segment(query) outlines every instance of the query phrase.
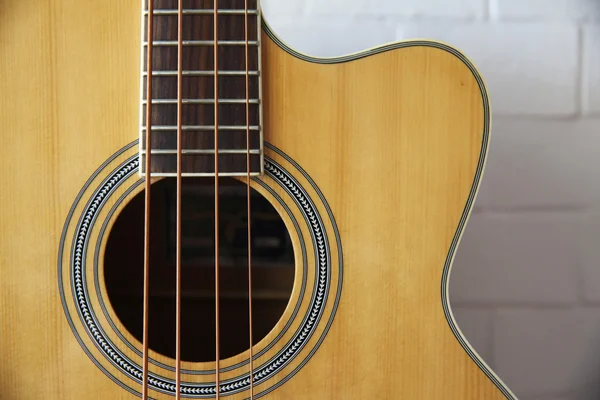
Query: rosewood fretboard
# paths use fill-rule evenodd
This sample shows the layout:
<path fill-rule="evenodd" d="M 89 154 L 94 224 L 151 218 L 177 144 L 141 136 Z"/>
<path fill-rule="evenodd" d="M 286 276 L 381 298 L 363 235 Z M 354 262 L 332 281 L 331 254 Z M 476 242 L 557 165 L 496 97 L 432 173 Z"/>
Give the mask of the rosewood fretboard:
<path fill-rule="evenodd" d="M 220 176 L 243 176 L 247 174 L 246 83 L 245 0 L 218 0 L 218 69 L 214 64 L 214 0 L 184 0 L 183 33 L 182 114 L 182 172 L 184 176 L 214 176 L 215 137 L 215 95 L 214 84 L 215 72 L 218 77 L 218 105 L 219 109 L 218 134 L 219 142 L 218 155 Z M 154 19 L 152 77 L 152 123 L 151 136 L 152 166 L 151 171 L 153 176 L 174 176 L 177 171 L 178 26 L 178 0 L 154 0 Z M 261 94 L 260 59 L 260 13 L 258 0 L 248 0 L 248 37 L 249 101 L 251 172 L 254 176 L 262 172 Z M 142 61 L 142 88 L 140 150 L 141 173 L 144 173 L 146 148 L 147 74 L 148 13 L 146 0 L 143 6 Z"/>

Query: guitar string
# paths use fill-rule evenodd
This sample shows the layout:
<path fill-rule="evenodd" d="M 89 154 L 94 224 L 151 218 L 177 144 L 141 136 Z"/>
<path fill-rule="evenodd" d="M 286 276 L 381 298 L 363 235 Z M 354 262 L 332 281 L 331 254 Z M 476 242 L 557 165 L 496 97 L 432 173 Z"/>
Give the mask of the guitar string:
<path fill-rule="evenodd" d="M 219 164 L 218 160 L 219 136 L 219 91 L 218 72 L 219 68 L 218 45 L 218 0 L 214 0 L 214 17 L 213 24 L 214 54 L 214 126 L 214 138 L 215 148 L 214 165 L 215 177 L 214 181 L 215 197 L 215 361 L 215 366 L 216 376 L 215 380 L 216 396 L 216 400 L 220 400 L 220 354 L 219 303 L 219 203 L 218 199 L 219 187 Z"/>
<path fill-rule="evenodd" d="M 149 274 L 150 252 L 150 198 L 151 176 L 151 148 L 152 114 L 152 82 L 153 72 L 152 68 L 153 64 L 153 31 L 154 25 L 153 21 L 154 13 L 154 9 L 153 0 L 148 0 L 148 12 L 147 23 L 148 35 L 147 42 L 148 44 L 147 53 L 146 110 L 146 148 L 145 171 L 145 211 L 144 260 L 143 305 L 143 364 L 142 368 L 143 372 L 142 381 L 142 400 L 148 400 L 148 352 L 149 348 L 148 339 L 149 297 Z"/>
<path fill-rule="evenodd" d="M 149 274 L 149 252 L 151 161 L 151 150 L 152 82 L 153 72 L 152 67 L 154 11 L 153 1 L 148 1 L 148 39 L 146 125 L 145 218 L 144 300 L 143 345 L 143 387 L 142 394 L 143 400 L 148 400 L 148 320 Z M 177 135 L 177 202 L 176 275 L 176 400 L 180 400 L 181 390 L 181 231 L 182 151 L 182 100 L 183 40 L 182 36 L 183 16 L 183 0 L 178 0 L 178 68 Z M 219 308 L 219 230 L 218 225 L 219 215 L 218 192 L 219 188 L 218 141 L 218 123 L 219 119 L 218 90 L 218 0 L 214 2 L 214 43 L 215 142 L 215 303 L 216 391 L 216 399 L 220 399 Z M 251 400 L 253 397 L 252 314 L 251 245 L 250 190 L 249 83 L 248 2 L 245 0 L 246 101 L 247 170 L 248 238 L 249 319 L 250 327 L 249 335 L 250 339 L 250 382 Z"/>
<path fill-rule="evenodd" d="M 176 400 L 180 400 L 181 392 L 181 291 L 181 245 L 182 225 L 181 216 L 182 200 L 181 196 L 182 190 L 182 98 L 183 54 L 183 0 L 178 0 L 178 63 L 177 94 L 178 98 L 177 105 L 177 194 L 176 227 L 177 231 L 176 238 L 176 335 Z"/>
<path fill-rule="evenodd" d="M 251 211 L 250 160 L 250 110 L 249 101 L 250 97 L 249 88 L 249 46 L 248 27 L 249 23 L 248 8 L 248 0 L 245 0 L 245 61 L 246 69 L 245 73 L 246 109 L 246 138 L 247 152 L 246 156 L 247 166 L 247 218 L 248 272 L 248 301 L 249 323 L 249 371 L 250 393 L 250 400 L 253 400 L 253 394 L 254 390 L 253 383 L 254 378 L 253 355 L 253 321 L 252 298 L 252 269 L 251 232 Z"/>

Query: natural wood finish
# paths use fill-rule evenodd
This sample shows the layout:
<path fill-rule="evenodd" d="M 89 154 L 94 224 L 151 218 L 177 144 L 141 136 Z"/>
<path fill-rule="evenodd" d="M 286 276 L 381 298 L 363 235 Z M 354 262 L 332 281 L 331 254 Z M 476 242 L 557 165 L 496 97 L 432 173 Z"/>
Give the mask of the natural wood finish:
<path fill-rule="evenodd" d="M 308 364 L 287 383 L 263 398 L 268 400 L 377 399 L 500 399 L 500 392 L 467 355 L 450 330 L 440 302 L 440 275 L 470 190 L 480 154 L 483 126 L 482 99 L 473 77 L 464 64 L 450 54 L 433 48 L 417 47 L 391 51 L 352 62 L 332 65 L 310 64 L 295 58 L 264 37 L 265 139 L 283 150 L 308 172 L 328 200 L 340 231 L 344 255 L 344 279 L 342 300 L 328 336 Z M 0 138 L 0 206 L 3 212 L 0 221 L 0 399 L 14 400 L 45 398 L 49 400 L 132 400 L 137 398 L 110 381 L 85 355 L 66 322 L 57 287 L 57 250 L 64 221 L 75 197 L 92 172 L 113 153 L 139 136 L 139 3 L 114 0 L 87 2 L 72 0 L 36 1 L 7 0 L 0 2 L 0 118 L 4 126 Z"/>
<path fill-rule="evenodd" d="M 265 101 L 265 130 L 267 141 L 282 149 L 305 169 L 317 183 L 328 201 L 339 225 L 344 253 L 345 274 L 342 301 L 334 324 L 326 342 L 308 366 L 278 392 L 282 398 L 298 396 L 304 399 L 342 398 L 361 399 L 494 399 L 503 397 L 467 355 L 449 329 L 440 300 L 440 281 L 443 266 L 471 187 L 481 151 L 483 124 L 482 98 L 473 76 L 462 62 L 442 50 L 417 47 L 388 52 L 344 64 L 326 65 L 306 63 L 280 50 L 274 43 L 266 42 L 264 47 Z M 330 375 L 313 372 L 328 366 Z"/>

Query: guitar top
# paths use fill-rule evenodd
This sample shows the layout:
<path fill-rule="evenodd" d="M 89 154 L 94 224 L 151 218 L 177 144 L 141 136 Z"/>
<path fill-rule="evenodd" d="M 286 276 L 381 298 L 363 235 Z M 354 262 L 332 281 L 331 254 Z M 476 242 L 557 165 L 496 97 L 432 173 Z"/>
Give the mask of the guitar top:
<path fill-rule="evenodd" d="M 258 0 L 177 0 L 84 2 L 72 0 L 37 1 L 7 0 L 0 2 L 0 168 L 1 205 L 0 234 L 0 399 L 226 399 L 307 400 L 340 399 L 516 399 L 473 349 L 456 324 L 447 296 L 452 263 L 482 178 L 490 137 L 490 107 L 483 79 L 466 56 L 446 44 L 420 40 L 392 43 L 343 57 L 320 59 L 297 52 L 281 41 L 263 17 Z"/>

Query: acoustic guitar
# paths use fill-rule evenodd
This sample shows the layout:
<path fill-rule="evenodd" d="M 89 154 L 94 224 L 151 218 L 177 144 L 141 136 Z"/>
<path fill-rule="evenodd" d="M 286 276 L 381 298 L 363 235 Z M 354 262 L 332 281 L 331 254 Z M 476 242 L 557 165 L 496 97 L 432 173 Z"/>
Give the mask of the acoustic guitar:
<path fill-rule="evenodd" d="M 4 0 L 0 2 L 0 206 L 0 398 L 8 400 L 136 399 L 223 399 L 308 400 L 343 399 L 510 399 L 514 396 L 470 346 L 457 325 L 449 305 L 448 286 L 452 262 L 481 181 L 490 136 L 490 107 L 483 79 L 470 61 L 456 49 L 442 43 L 420 40 L 392 43 L 339 58 L 315 58 L 294 50 L 281 41 L 262 18 L 258 0 L 154 0 L 152 4 L 118 0 Z"/>

